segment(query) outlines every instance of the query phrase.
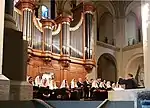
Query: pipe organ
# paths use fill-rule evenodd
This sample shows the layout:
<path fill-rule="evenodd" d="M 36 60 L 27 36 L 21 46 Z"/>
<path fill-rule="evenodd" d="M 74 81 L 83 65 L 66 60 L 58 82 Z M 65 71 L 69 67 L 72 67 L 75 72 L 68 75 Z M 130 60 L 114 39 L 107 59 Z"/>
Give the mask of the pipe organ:
<path fill-rule="evenodd" d="M 41 19 L 42 26 L 43 30 L 43 36 L 42 34 L 43 40 L 43 51 L 48 52 L 46 53 L 50 52 L 51 54 L 52 50 L 52 28 L 55 23 L 53 20 L 43 19 Z"/>
<path fill-rule="evenodd" d="M 34 0 L 21 0 L 16 3 L 16 5 L 14 15 L 14 19 L 16 20 L 16 24 L 19 30 L 23 32 L 23 39 L 27 40 L 28 42 L 28 60 L 28 75 L 30 75 L 34 77 L 40 73 L 48 72 L 52 72 L 55 74 L 56 80 L 57 80 L 59 84 L 64 78 L 70 81 L 72 78 L 76 78 L 76 79 L 80 77 L 84 79 L 87 73 L 91 71 L 91 69 L 95 66 L 94 49 L 93 23 L 93 14 L 94 10 L 95 10 L 93 5 L 86 3 L 82 3 L 78 6 L 73 9 L 73 17 L 72 17 L 68 15 L 61 14 L 54 19 L 40 19 L 36 18 L 35 14 L 35 10 L 36 4 Z"/>

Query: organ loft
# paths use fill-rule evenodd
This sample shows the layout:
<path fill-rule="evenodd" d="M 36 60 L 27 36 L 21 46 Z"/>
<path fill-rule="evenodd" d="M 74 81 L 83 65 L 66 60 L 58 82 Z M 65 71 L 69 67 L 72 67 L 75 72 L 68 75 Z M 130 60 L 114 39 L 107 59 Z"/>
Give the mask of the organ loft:
<path fill-rule="evenodd" d="M 57 80 L 58 84 L 64 79 L 66 79 L 69 81 L 74 78 L 78 78 L 80 77 L 84 79 L 87 73 L 89 73 L 96 64 L 95 63 L 95 55 L 94 50 L 95 52 L 94 41 L 94 27 L 93 25 L 94 21 L 93 14 L 95 10 L 95 6 L 90 3 L 82 3 L 75 8 L 71 10 L 73 14 L 73 16 L 66 12 L 59 12 L 55 19 L 52 19 L 54 16 L 51 15 L 47 16 L 45 15 L 50 13 L 45 13 L 44 12 L 45 16 L 37 17 L 35 14 L 35 9 L 37 5 L 35 1 L 26 1 L 22 0 L 18 2 L 15 4 L 16 8 L 15 14 L 18 27 L 23 33 L 23 39 L 27 40 L 28 42 L 28 49 L 27 70 L 27 74 L 34 77 L 41 73 L 51 72 L 55 74 L 56 82 Z"/>

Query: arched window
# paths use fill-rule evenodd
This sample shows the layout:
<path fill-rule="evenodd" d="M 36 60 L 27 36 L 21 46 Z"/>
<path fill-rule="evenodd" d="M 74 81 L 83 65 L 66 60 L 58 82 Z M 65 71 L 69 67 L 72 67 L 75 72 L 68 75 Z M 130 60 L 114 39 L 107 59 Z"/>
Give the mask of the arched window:
<path fill-rule="evenodd" d="M 48 14 L 49 11 L 47 7 L 43 5 L 42 8 L 42 17 L 43 19 L 47 19 L 49 17 Z"/>

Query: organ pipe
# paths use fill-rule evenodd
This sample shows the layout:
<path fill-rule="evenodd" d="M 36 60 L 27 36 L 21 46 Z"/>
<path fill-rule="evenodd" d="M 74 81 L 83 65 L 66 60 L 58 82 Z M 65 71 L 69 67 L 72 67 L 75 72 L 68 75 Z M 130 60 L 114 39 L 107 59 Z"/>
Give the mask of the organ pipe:
<path fill-rule="evenodd" d="M 21 11 L 14 7 L 14 10 L 13 17 L 16 22 L 16 26 L 18 31 L 22 31 L 22 24 L 21 19 L 22 15 Z"/>
<path fill-rule="evenodd" d="M 33 22 L 32 18 L 33 20 L 33 15 L 31 10 L 25 9 L 23 12 L 23 36 L 24 40 L 27 40 L 28 42 L 28 46 L 31 47 L 32 45 L 32 23 L 33 25 L 32 21 Z"/>
<path fill-rule="evenodd" d="M 22 27 L 23 35 L 23 39 L 28 41 L 28 46 L 31 47 L 32 47 L 32 39 L 33 31 L 32 33 L 33 29 L 32 31 L 33 26 L 32 28 L 33 24 L 33 11 L 35 8 L 35 0 L 29 0 L 28 2 L 25 0 L 20 0 L 16 5 L 17 8 L 21 10 L 22 10 L 23 15 L 22 20 L 23 24 Z"/>
<path fill-rule="evenodd" d="M 91 49 L 92 51 L 91 44 L 91 38 L 92 32 L 91 34 L 92 30 L 91 32 L 92 28 L 92 15 L 88 13 L 85 13 L 85 26 L 86 24 L 85 29 L 85 58 L 87 59 L 91 59 Z"/>
<path fill-rule="evenodd" d="M 44 44 L 44 51 L 52 52 L 52 28 L 54 24 L 55 24 L 53 20 L 46 19 L 42 19 L 41 21 L 43 28 L 43 36 L 44 40 L 43 38 Z"/>
<path fill-rule="evenodd" d="M 62 54 L 66 55 L 70 55 L 69 44 L 70 46 L 70 35 L 69 28 L 70 24 L 67 22 L 63 22 L 62 25 Z"/>
<path fill-rule="evenodd" d="M 70 43 L 70 23 L 72 19 L 70 16 L 64 16 L 66 17 L 62 17 L 61 21 L 62 19 L 61 23 L 62 21 L 62 27 L 61 38 L 61 42 L 60 42 L 62 47 L 61 48 L 61 54 L 64 55 L 68 55 L 69 57 L 70 53 L 70 47 L 69 49 Z"/>
<path fill-rule="evenodd" d="M 93 45 L 92 41 L 93 39 L 93 35 L 92 37 L 93 33 L 93 14 L 94 10 L 95 10 L 93 5 L 89 4 L 84 4 L 84 12 L 85 26 L 85 48 L 84 46 L 85 50 L 84 48 L 85 53 L 84 51 L 85 55 L 85 59 L 92 59 L 93 46 L 91 45 Z"/>
<path fill-rule="evenodd" d="M 42 19 L 41 18 L 40 23 L 38 19 L 32 17 L 35 17 L 33 13 L 33 12 L 35 8 L 32 2 L 24 2 L 27 0 L 20 0 L 21 4 L 21 8 L 20 9 L 22 13 L 22 28 L 24 40 L 28 40 L 28 46 L 32 48 L 29 49 L 38 49 L 36 50 L 30 50 L 34 52 L 35 51 L 39 52 L 35 54 L 39 55 L 44 56 L 47 54 L 51 56 L 49 57 L 54 56 L 52 58 L 56 59 L 60 59 L 59 60 L 63 66 L 67 67 L 70 62 L 71 61 L 85 64 L 89 65 L 92 64 L 93 66 L 94 62 L 93 61 L 94 55 L 92 55 L 94 51 L 94 47 L 93 24 L 93 15 L 94 9 L 93 5 L 89 4 L 84 4 L 83 2 L 83 10 L 77 13 L 81 15 L 81 19 L 77 18 L 78 19 L 73 22 L 75 23 L 71 23 L 72 19 L 70 16 L 64 16 L 63 14 L 56 18 L 57 28 L 58 29 L 55 28 L 53 31 L 53 27 L 56 27 L 54 22 L 53 20 L 47 19 Z M 20 20 L 16 21 L 20 23 Z M 51 55 L 47 53 L 51 53 L 53 54 Z M 16 19 L 19 18 L 17 15 Z M 28 0 L 31 1 L 35 1 L 33 0 Z M 81 58 L 79 59 L 76 58 Z"/>
<path fill-rule="evenodd" d="M 72 57 L 83 58 L 83 51 L 82 53 L 83 49 L 82 51 L 83 47 L 82 48 L 83 44 L 83 35 L 82 37 L 83 33 L 83 24 L 81 19 L 81 23 L 79 26 L 77 23 L 78 29 L 72 30 L 70 30 L 70 54 Z M 76 28 L 76 27 L 77 26 L 73 27 Z"/>
<path fill-rule="evenodd" d="M 32 39 L 33 49 L 43 50 L 41 49 L 43 49 L 42 44 L 42 33 L 34 24 L 33 29 L 33 34 Z"/>

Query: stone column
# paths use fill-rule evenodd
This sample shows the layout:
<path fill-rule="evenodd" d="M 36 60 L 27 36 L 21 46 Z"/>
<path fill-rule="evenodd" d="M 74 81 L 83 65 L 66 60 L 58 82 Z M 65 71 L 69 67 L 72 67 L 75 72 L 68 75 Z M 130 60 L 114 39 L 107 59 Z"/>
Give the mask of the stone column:
<path fill-rule="evenodd" d="M 119 49 L 121 50 L 116 53 L 117 67 L 118 70 L 117 77 L 125 77 L 125 73 L 126 75 L 125 71 L 124 66 L 125 68 L 124 64 L 125 65 L 123 61 L 123 49 L 125 45 L 125 17 L 122 16 L 122 17 L 119 16 L 114 18 L 115 22 L 115 28 L 116 28 L 114 32 L 114 34 L 116 38 L 114 39 L 119 40 L 121 41 L 116 41 L 115 46 L 121 48 Z"/>
<path fill-rule="evenodd" d="M 12 16 L 13 14 L 13 9 L 14 5 L 13 7 L 14 1 L 15 0 L 5 0 L 5 6 L 6 4 L 5 9 L 5 13 Z"/>
<path fill-rule="evenodd" d="M 144 61 L 144 80 L 145 88 L 146 88 L 150 89 L 150 65 L 149 67 L 150 61 L 150 2 L 146 2 L 146 0 L 144 1 L 142 1 L 141 11 L 142 15 L 141 14 L 142 18 L 142 25 L 143 41 L 143 45 Z"/>
<path fill-rule="evenodd" d="M 14 4 L 14 0 L 5 0 L 5 21 L 4 25 L 5 23 L 5 27 L 17 30 L 17 28 L 15 22 L 13 18 L 13 12 Z"/>
<path fill-rule="evenodd" d="M 2 68 L 3 64 L 2 65 L 3 59 L 3 37 L 4 33 L 3 35 L 4 31 L 3 33 L 4 27 L 4 17 L 5 5 L 5 1 L 7 0 L 1 0 L 0 3 L 0 11 L 1 15 L 0 20 L 0 100 L 9 100 L 9 93 L 10 87 L 9 88 L 10 84 L 10 83 L 9 79 L 4 76 L 2 72 Z"/>
<path fill-rule="evenodd" d="M 25 100 L 32 99 L 33 92 L 32 91 L 32 85 L 26 82 L 27 63 L 27 45 L 28 45 L 26 40 L 23 40 L 23 33 L 19 31 L 17 31 L 16 27 L 15 22 L 13 19 L 13 7 L 14 5 L 13 0 L 5 0 L 7 1 L 5 5 L 6 9 L 5 18 L 4 38 L 4 42 L 3 55 L 4 55 L 3 60 L 3 72 L 10 80 L 10 91 L 9 95 L 10 100 Z M 20 0 L 21 3 L 22 0 Z"/>

